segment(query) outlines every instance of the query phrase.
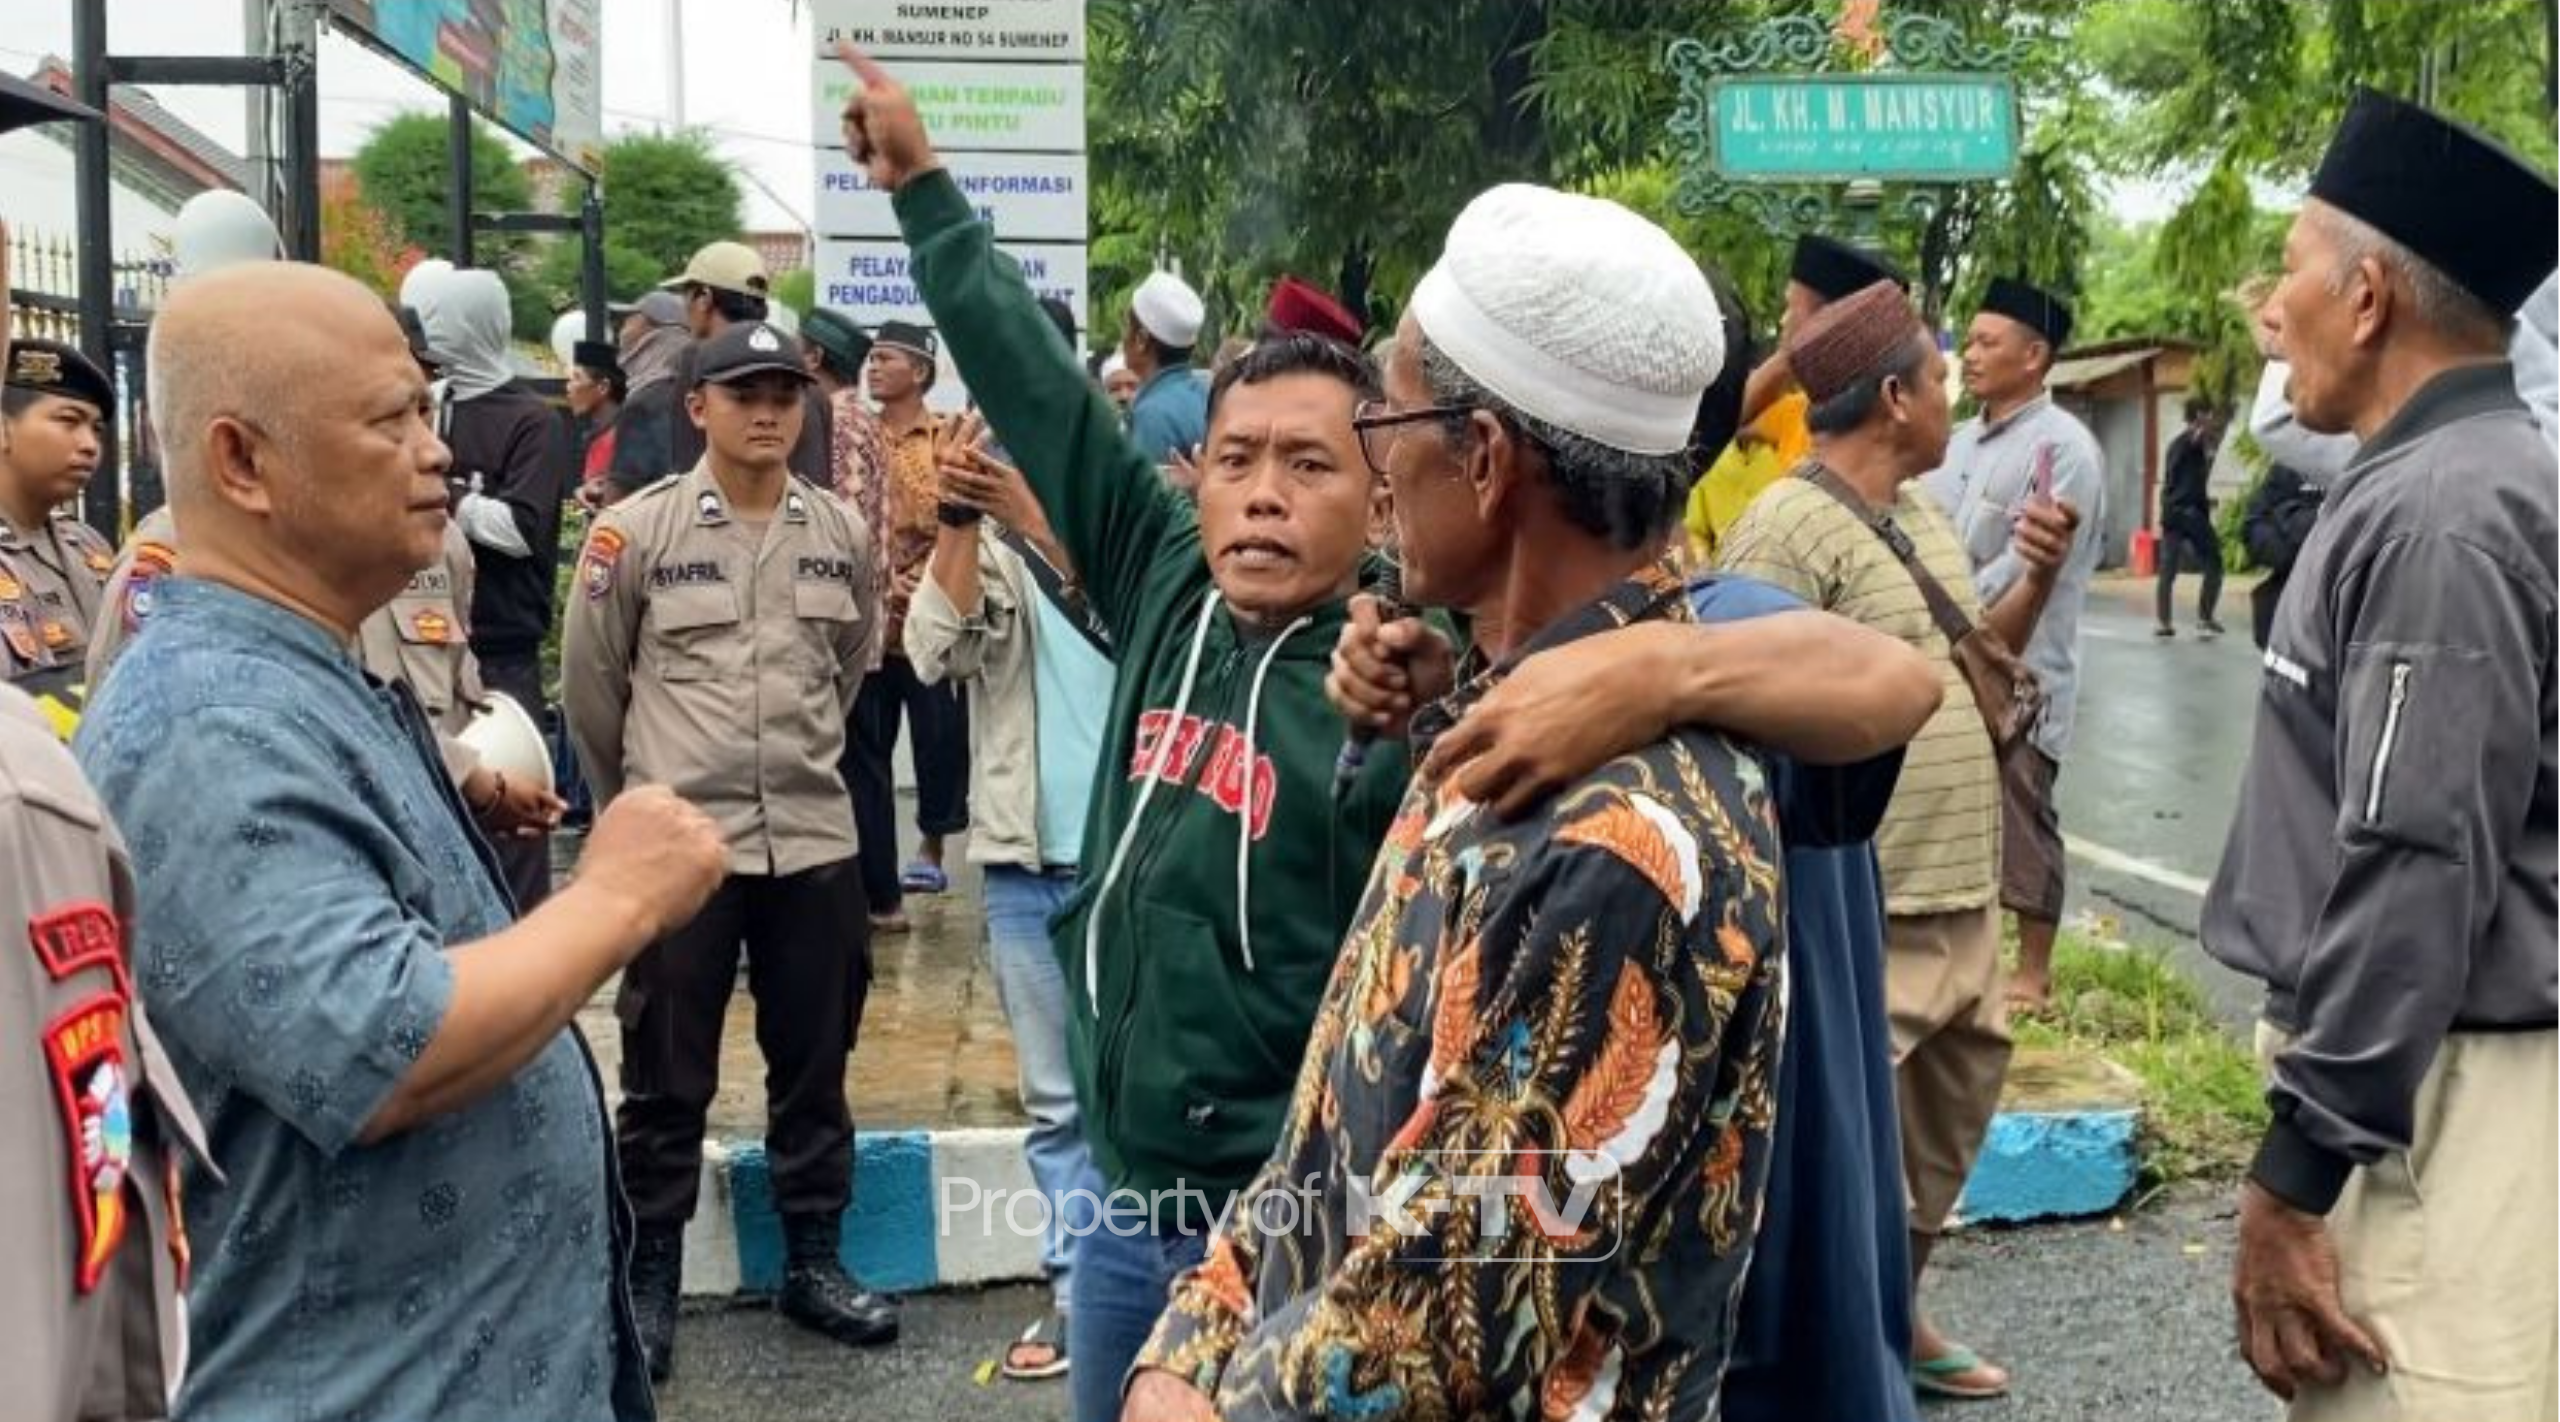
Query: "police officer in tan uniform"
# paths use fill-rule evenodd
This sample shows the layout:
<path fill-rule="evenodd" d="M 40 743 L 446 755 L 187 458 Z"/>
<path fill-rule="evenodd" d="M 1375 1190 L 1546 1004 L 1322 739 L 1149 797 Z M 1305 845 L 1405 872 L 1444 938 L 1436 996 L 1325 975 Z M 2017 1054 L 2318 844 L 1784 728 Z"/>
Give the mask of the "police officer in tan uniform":
<path fill-rule="evenodd" d="M 0 1260 L 0 1377 L 8 1391 L 7 1415 L 46 1421 L 166 1418 L 183 1369 L 186 1248 L 176 1185 L 181 1151 L 209 1163 L 196 1117 L 144 1018 L 130 974 L 124 941 L 134 893 L 122 843 L 70 757 L 30 699 L 13 688 L 0 687 L 0 922 L 26 926 L 18 950 L 0 954 L 0 1218 L 10 1222 Z"/>
<path fill-rule="evenodd" d="M 897 1334 L 895 1307 L 851 1281 L 838 1262 L 839 1218 L 849 1202 L 852 1123 L 843 1084 L 870 976 L 867 928 L 849 800 L 839 770 L 846 719 L 880 631 L 870 536 L 845 504 L 792 477 L 787 459 L 801 429 L 806 376 L 796 340 L 759 321 L 734 325 L 703 343 L 685 413 L 707 440 L 703 460 L 599 514 L 583 551 L 563 630 L 563 700 L 571 737 L 600 807 L 627 786 L 662 784 L 713 816 L 727 834 L 732 875 L 695 920 L 647 950 L 624 971 L 617 1010 L 624 1031 L 617 1133 L 625 1184 L 639 1227 L 632 1279 L 636 1315 L 655 1377 L 670 1368 L 683 1226 L 695 1208 L 707 1109 L 715 1090 L 721 1029 L 743 944 L 768 1074 L 768 1153 L 788 1250 L 782 1310 L 796 1321 L 847 1343 L 883 1343 Z"/>
<path fill-rule="evenodd" d="M 0 641 L 8 679 L 37 694 L 64 692 L 78 683 L 87 640 L 114 552 L 108 542 L 67 510 L 95 472 L 102 449 L 100 433 L 113 405 L 112 388 L 104 372 L 72 346 L 26 339 L 11 346 L 0 390 L 0 534 Z"/>
<path fill-rule="evenodd" d="M 132 905 L 131 877 L 114 830 L 42 711 L 22 692 L 0 685 L 0 922 L 27 924 L 26 952 L 0 953 L 0 1219 L 11 1222 L 0 1251 L 0 1379 L 11 1416 L 42 1422 L 165 1419 L 183 1372 L 185 1255 L 173 1146 L 207 1160 L 200 1126 L 133 998 L 122 933 Z M 0 73 L 0 133 L 57 117 L 99 121 L 95 112 Z M 6 227 L 0 224 L 0 369 L 11 348 Z M 0 670 L 20 672 L 15 647 L 0 642 Z"/>

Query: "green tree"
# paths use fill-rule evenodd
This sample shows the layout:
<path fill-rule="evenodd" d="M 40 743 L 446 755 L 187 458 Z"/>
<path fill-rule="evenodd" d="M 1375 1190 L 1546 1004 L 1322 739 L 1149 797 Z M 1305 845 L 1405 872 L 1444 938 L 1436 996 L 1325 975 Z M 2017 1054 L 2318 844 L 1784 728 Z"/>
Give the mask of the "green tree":
<path fill-rule="evenodd" d="M 1669 173 L 1666 126 L 1679 98 L 1664 58 L 1672 39 L 1728 37 L 1775 15 L 1837 16 L 1837 0 L 1453 0 L 1430 6 L 1381 5 L 1372 0 L 1305 0 L 1287 5 L 1236 5 L 1207 0 L 1093 0 L 1089 94 L 1096 194 L 1092 251 L 1097 325 L 1110 329 L 1128 287 L 1161 260 L 1179 260 L 1210 302 L 1213 325 L 1246 326 L 1268 280 L 1285 269 L 1328 283 L 1381 326 L 1433 256 L 1457 209 L 1488 186 L 1515 179 L 1607 191 Z M 1976 287 L 1994 264 L 2076 290 L 2081 227 L 2095 203 L 2085 140 L 2097 130 L 2068 41 L 2075 5 L 2065 0 L 1914 0 L 1894 8 L 1943 18 L 1974 42 L 2023 34 L 2035 43 L 2020 82 L 2036 125 L 2018 184 L 1961 194 L 1930 217 L 1888 216 L 1878 235 L 1917 270 L 1933 310 L 1962 282 Z M 1756 308 L 1774 310 L 1776 294 L 1762 272 L 1792 237 L 1713 217 L 1685 238 L 1738 281 Z"/>
<path fill-rule="evenodd" d="M 398 240 L 429 253 L 449 256 L 452 250 L 450 201 L 452 188 L 446 116 L 419 112 L 398 115 L 374 129 L 352 161 L 362 201 L 381 214 Z M 547 335 L 555 306 L 538 278 L 530 248 L 524 238 L 478 233 L 473 244 L 476 264 L 496 272 L 508 288 L 513 332 L 520 339 L 538 341 Z M 471 133 L 471 165 L 475 207 L 482 212 L 521 212 L 532 206 L 531 182 L 492 129 L 474 120 Z"/>
<path fill-rule="evenodd" d="M 434 254 L 449 256 L 452 247 L 450 205 L 452 184 L 448 146 L 448 120 L 441 114 L 414 112 L 395 116 L 374 129 L 353 159 L 353 169 L 364 200 L 387 218 L 398 240 Z M 471 164 L 476 206 L 483 211 L 523 211 L 531 204 L 530 180 L 509 156 L 503 141 L 484 123 L 472 124 Z M 484 237 L 475 241 L 475 248 L 491 245 Z"/>
<path fill-rule="evenodd" d="M 815 271 L 802 267 L 780 273 L 773 277 L 771 292 L 774 301 L 790 309 L 796 314 L 805 316 L 815 304 Z"/>
<path fill-rule="evenodd" d="M 687 131 L 672 135 L 641 133 L 618 137 L 604 146 L 600 168 L 604 207 L 606 289 L 611 300 L 633 300 L 684 267 L 693 252 L 708 242 L 739 237 L 743 224 L 743 200 L 733 164 L 716 154 L 702 133 Z M 580 295 L 582 243 L 566 238 L 551 240 L 529 283 L 549 312 L 576 305 Z"/>
<path fill-rule="evenodd" d="M 2185 200 L 2159 230 L 2149 256 L 2170 331 L 2201 343 L 2198 384 L 2209 395 L 2233 399 L 2253 376 L 2257 359 L 2248 321 L 2224 296 L 2243 279 L 2273 268 L 2293 203 L 2354 88 L 2365 84 L 2421 102 L 2482 127 L 2547 169 L 2552 165 L 2553 15 L 2551 0 L 2221 0 L 2206 6 L 2174 0 L 2105 0 L 2086 15 L 2077 37 L 2102 90 L 2113 96 L 2110 122 L 2123 141 L 2089 150 L 2111 173 L 2191 182 Z"/>
<path fill-rule="evenodd" d="M 658 281 L 682 269 L 694 251 L 708 242 L 738 237 L 743 225 L 743 197 L 733 164 L 714 152 L 706 136 L 696 130 L 670 134 L 629 134 L 611 141 L 603 150 L 601 168 L 608 244 L 655 264 Z"/>

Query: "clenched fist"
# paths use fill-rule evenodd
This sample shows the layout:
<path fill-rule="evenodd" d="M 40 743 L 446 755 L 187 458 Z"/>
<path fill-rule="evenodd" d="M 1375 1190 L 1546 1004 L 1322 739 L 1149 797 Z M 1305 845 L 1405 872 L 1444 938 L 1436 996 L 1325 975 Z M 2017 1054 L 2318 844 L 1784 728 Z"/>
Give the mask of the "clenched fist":
<path fill-rule="evenodd" d="M 724 835 L 707 815 L 662 786 L 645 786 L 621 793 L 599 814 L 587 839 L 576 875 L 577 882 L 613 899 L 632 913 L 645 932 L 639 948 L 693 919 L 725 877 L 728 859 Z"/>

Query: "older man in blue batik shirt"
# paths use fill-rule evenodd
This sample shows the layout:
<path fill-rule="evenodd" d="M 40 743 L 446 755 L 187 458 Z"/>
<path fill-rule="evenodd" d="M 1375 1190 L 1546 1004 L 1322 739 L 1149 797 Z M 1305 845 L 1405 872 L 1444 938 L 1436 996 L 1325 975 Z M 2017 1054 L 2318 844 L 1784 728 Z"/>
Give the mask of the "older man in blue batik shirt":
<path fill-rule="evenodd" d="M 165 306 L 151 336 L 152 411 L 189 560 L 84 721 L 76 751 L 130 840 L 140 889 L 133 945 L 138 988 L 208 1126 L 219 1172 L 191 1175 L 193 1364 L 175 1403 L 180 1419 L 640 1419 L 652 1413 L 625 1301 L 626 1230 L 596 1074 L 570 1016 L 616 968 L 705 898 L 723 871 L 721 839 L 707 819 L 664 792 L 620 800 L 598 824 L 575 885 L 518 924 L 488 847 L 471 828 L 414 699 L 363 672 L 351 648 L 357 625 L 435 557 L 445 527 L 445 449 L 430 430 L 427 390 L 395 322 L 361 285 L 313 266 L 261 264 L 192 281 Z"/>

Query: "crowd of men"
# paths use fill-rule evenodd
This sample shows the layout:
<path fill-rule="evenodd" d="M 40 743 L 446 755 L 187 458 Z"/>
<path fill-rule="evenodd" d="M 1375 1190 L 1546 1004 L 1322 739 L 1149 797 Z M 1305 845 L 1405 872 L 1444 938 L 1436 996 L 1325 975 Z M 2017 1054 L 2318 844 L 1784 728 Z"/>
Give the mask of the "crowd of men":
<path fill-rule="evenodd" d="M 1978 414 L 1954 420 L 1948 350 L 1883 254 L 1814 234 L 1796 246 L 1775 349 L 1707 255 L 1613 202 L 1515 183 L 1471 201 L 1374 353 L 1361 316 L 1289 278 L 1256 334 L 1202 369 L 1203 300 L 1170 272 L 1135 289 L 1110 366 L 1087 364 L 1072 312 L 1037 298 L 943 166 L 897 78 L 848 47 L 847 150 L 893 202 L 931 326 L 779 315 L 753 249 L 714 242 L 603 333 L 564 323 L 565 417 L 514 374 L 498 278 L 429 261 L 389 305 L 343 275 L 281 259 L 262 213 L 216 204 L 150 334 L 148 412 L 170 500 L 117 548 L 63 511 L 96 470 L 114 385 L 72 347 L 0 337 L 0 659 L 17 690 L 0 695 L 0 842 L 31 949 L 0 977 L 0 1182 L 23 1237 L 0 1355 L 36 1418 L 647 1418 L 676 1363 L 677 1303 L 726 1011 L 743 964 L 763 1060 L 785 1316 L 852 1346 L 895 1340 L 900 1310 L 845 1268 L 853 1128 L 846 1089 L 879 935 L 906 931 L 903 896 L 947 891 L 954 838 L 983 872 L 987 949 L 1017 1049 L 1053 1302 L 1004 1355 L 1008 1376 L 1066 1377 L 1078 1421 L 1452 1416 L 1913 1419 L 1919 1397 L 1999 1397 L 2011 1373 L 1918 1311 L 1918 1286 L 2001 1098 L 2013 1010 L 2045 1001 L 2066 883 L 2054 785 L 2068 756 L 2108 482 L 2096 440 L 2046 390 L 2074 320 L 2063 297 L 2002 275 L 1968 314 L 1956 361 Z M 2327 496 L 2252 510 L 2292 576 L 2259 622 L 2267 666 L 2247 790 L 2205 917 L 2205 949 L 2265 984 L 2270 1124 L 2239 1198 L 2236 1329 L 2247 1364 L 2303 1418 L 2510 1419 L 2557 1407 L 2553 641 L 2560 467 L 2506 357 L 2517 311 L 2548 331 L 2555 195 L 2547 179 L 2461 125 L 2369 92 L 2352 101 L 2254 316 L 2281 373 L 2251 422 Z M 2161 529 L 2219 584 L 2203 481 L 2223 416 L 2200 403 L 2173 451 Z M 543 644 L 556 629 L 563 779 L 499 759 L 474 727 L 497 695 L 544 714 Z M 623 1052 L 615 1108 L 572 1016 L 610 982 Z M 911 731 L 920 856 L 901 866 L 890 758 Z M 46 95 L 4 89 L 0 124 L 97 118 Z M 555 884 L 549 840 L 579 798 L 592 806 L 574 872 Z M 570 509 L 586 527 L 563 597 L 555 557 Z M 936 413 L 946 361 L 972 408 Z"/>

